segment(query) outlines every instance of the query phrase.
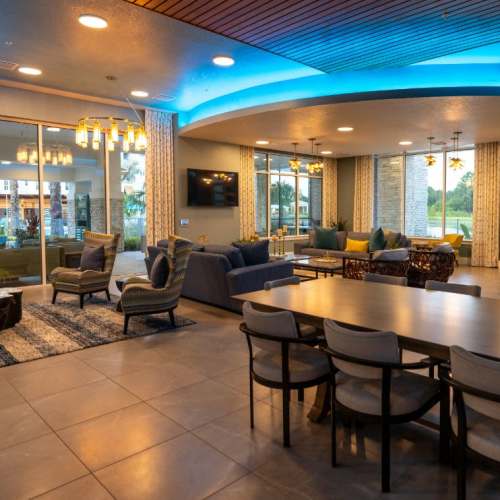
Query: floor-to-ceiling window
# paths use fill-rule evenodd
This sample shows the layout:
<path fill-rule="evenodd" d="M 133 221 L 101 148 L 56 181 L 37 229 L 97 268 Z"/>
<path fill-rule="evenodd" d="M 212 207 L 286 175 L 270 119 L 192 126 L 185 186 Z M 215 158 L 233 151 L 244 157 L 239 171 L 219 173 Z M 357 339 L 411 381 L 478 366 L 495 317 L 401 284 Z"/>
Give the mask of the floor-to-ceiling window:
<path fill-rule="evenodd" d="M 6 121 L 0 121 L 0 286 L 17 286 L 41 283 L 40 227 L 37 126 L 33 125 Z"/>
<path fill-rule="evenodd" d="M 462 234 L 466 240 L 472 239 L 472 210 L 474 163 L 474 149 L 458 151 L 462 163 L 455 169 L 451 159 L 457 154 L 449 152 L 434 153 L 435 162 L 430 166 L 426 163 L 425 154 L 410 154 L 377 158 L 375 180 L 375 226 L 402 231 L 410 236 L 434 238 L 438 238 L 451 233 Z"/>
<path fill-rule="evenodd" d="M 287 226 L 289 235 L 296 235 L 307 234 L 310 229 L 321 224 L 322 190 L 322 180 L 321 173 L 308 174 L 307 164 L 312 159 L 304 157 L 299 157 L 301 164 L 297 173 L 288 166 L 292 156 L 287 154 L 257 151 L 254 156 L 255 181 L 256 229 L 259 236 L 270 236 L 276 233 L 277 229 Z"/>

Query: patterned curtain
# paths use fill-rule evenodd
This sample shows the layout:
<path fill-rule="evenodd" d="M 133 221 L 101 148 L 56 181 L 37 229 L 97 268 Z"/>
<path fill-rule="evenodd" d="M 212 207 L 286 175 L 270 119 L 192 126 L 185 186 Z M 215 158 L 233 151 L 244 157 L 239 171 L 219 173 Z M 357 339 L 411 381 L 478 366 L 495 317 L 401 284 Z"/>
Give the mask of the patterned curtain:
<path fill-rule="evenodd" d="M 472 266 L 497 267 L 500 255 L 500 142 L 476 144 L 475 161 L 473 213 Z"/>
<path fill-rule="evenodd" d="M 145 175 L 146 187 L 146 209 L 147 245 L 156 245 L 158 240 L 166 239 L 175 232 L 174 205 L 174 175 L 173 152 L 173 114 L 145 109 L 145 127 L 148 140 L 148 146 L 146 150 L 146 171 Z"/>
<path fill-rule="evenodd" d="M 374 160 L 373 156 L 364 156 L 356 157 L 355 168 L 355 180 L 354 203 L 353 226 L 354 231 L 368 232 L 372 230 L 373 222 L 374 184 Z"/>
<path fill-rule="evenodd" d="M 254 159 L 254 148 L 240 145 L 240 164 L 239 187 L 240 223 L 240 239 L 248 239 L 255 234 L 256 230 L 255 195 L 255 182 Z"/>
<path fill-rule="evenodd" d="M 331 227 L 337 220 L 337 159 L 326 159 L 323 171 L 323 189 L 322 212 L 322 226 Z"/>

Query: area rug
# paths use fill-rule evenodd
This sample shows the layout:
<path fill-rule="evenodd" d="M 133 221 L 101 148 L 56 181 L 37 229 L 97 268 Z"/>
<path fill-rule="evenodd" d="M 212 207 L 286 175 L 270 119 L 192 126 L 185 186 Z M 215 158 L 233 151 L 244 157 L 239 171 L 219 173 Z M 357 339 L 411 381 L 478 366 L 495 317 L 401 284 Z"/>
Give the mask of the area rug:
<path fill-rule="evenodd" d="M 98 297 L 94 297 L 86 302 L 83 310 L 79 308 L 78 299 L 68 296 L 61 297 L 55 305 L 44 303 L 31 303 L 23 306 L 23 320 L 12 328 L 0 332 L 0 367 L 83 349 L 95 346 L 158 333 L 195 324 L 195 322 L 176 314 L 176 326 L 172 326 L 166 314 L 152 316 L 138 316 L 131 318 L 127 336 L 123 335 L 123 314 L 116 312 L 116 303 L 106 301 Z"/>

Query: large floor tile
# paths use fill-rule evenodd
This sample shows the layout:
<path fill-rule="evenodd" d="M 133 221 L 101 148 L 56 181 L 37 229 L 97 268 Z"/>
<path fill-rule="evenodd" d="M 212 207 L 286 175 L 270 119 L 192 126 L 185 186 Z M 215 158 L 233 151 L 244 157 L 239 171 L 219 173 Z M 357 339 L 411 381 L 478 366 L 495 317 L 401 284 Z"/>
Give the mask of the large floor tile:
<path fill-rule="evenodd" d="M 161 366 L 156 366 L 128 374 L 123 375 L 116 377 L 112 377 L 114 381 L 138 397 L 144 400 L 150 399 L 180 388 L 205 380 L 206 377 L 199 372 L 186 367 L 180 363 L 170 362 L 166 362 Z"/>
<path fill-rule="evenodd" d="M 35 400 L 32 404 L 35 409 L 53 429 L 61 429 L 78 423 L 131 405 L 138 402 L 137 398 L 121 387 L 108 380 L 104 380 Z"/>
<path fill-rule="evenodd" d="M 2 429 L 2 438 L 0 442 L 0 450 L 19 443 L 25 442 L 52 432 L 51 430 L 37 414 L 33 410 L 26 402 L 20 404 L 0 409 L 0 429 Z"/>
<path fill-rule="evenodd" d="M 34 372 L 67 362 L 75 358 L 76 352 L 57 355 L 26 362 L 19 363 L 12 365 L 0 368 L 0 377 L 4 377 L 8 380 L 13 377 L 15 377 L 29 373 Z"/>
<path fill-rule="evenodd" d="M 19 393 L 8 381 L 0 378 L 0 408 L 5 408 L 18 405 L 25 401 L 23 397 Z"/>
<path fill-rule="evenodd" d="M 113 498 L 109 492 L 91 475 L 83 477 L 51 491 L 38 497 L 37 500 L 112 500 Z"/>
<path fill-rule="evenodd" d="M 208 352 L 201 354 L 195 353 L 179 357 L 178 361 L 191 368 L 199 371 L 208 377 L 214 377 L 231 371 L 237 368 L 240 368 L 248 364 L 248 356 L 249 355 L 238 351 L 234 353 L 219 353 L 217 354 Z"/>
<path fill-rule="evenodd" d="M 9 379 L 10 383 L 29 401 L 49 395 L 103 379 L 104 375 L 75 358 L 71 358 L 47 368 L 18 375 Z"/>
<path fill-rule="evenodd" d="M 208 380 L 168 393 L 158 398 L 148 401 L 151 405 L 186 428 L 193 429 L 245 406 L 248 404 L 248 399 L 245 395 L 241 394 L 226 386 L 210 380 Z"/>
<path fill-rule="evenodd" d="M 0 451 L 0 498 L 8 500 L 27 499 L 53 489 L 88 473 L 87 469 L 79 461 L 55 435 L 52 434 Z"/>
<path fill-rule="evenodd" d="M 186 434 L 160 445 L 156 446 L 97 472 L 97 477 L 114 496 L 121 499 L 140 500 L 159 500 L 172 499 L 193 500 L 202 499 L 231 483 L 247 473 L 247 471 L 197 438 L 189 434 Z"/>
<path fill-rule="evenodd" d="M 249 394 L 250 389 L 249 386 L 249 370 L 248 366 L 245 366 L 213 377 L 214 380 L 227 385 L 245 394 Z M 270 397 L 272 390 L 269 388 L 254 382 L 253 385 L 254 399 L 259 400 Z"/>
<path fill-rule="evenodd" d="M 145 449 L 168 440 L 185 432 L 183 428 L 155 410 L 143 403 L 140 403 L 70 427 L 58 432 L 59 436 L 75 453 L 90 470 L 97 470 Z"/>

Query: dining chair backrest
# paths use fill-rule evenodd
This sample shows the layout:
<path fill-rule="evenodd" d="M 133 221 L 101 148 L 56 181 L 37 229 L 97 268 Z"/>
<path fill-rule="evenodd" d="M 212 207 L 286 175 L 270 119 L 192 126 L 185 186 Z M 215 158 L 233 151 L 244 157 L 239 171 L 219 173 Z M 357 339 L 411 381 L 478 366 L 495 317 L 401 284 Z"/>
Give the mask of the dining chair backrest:
<path fill-rule="evenodd" d="M 374 273 L 365 273 L 363 280 L 369 282 L 375 282 L 385 284 L 397 285 L 402 286 L 407 286 L 408 280 L 406 277 L 386 275 Z"/>
<path fill-rule="evenodd" d="M 453 379 L 467 386 L 494 394 L 500 395 L 500 362 L 495 361 L 478 356 L 458 346 L 451 346 L 451 368 Z M 472 409 L 493 419 L 500 420 L 500 403 L 486 400 L 475 395 L 464 393 L 463 396 L 465 405 Z"/>
<path fill-rule="evenodd" d="M 268 312 L 257 311 L 249 302 L 245 302 L 242 309 L 243 315 L 247 328 L 255 332 L 276 337 L 278 341 L 281 338 L 297 338 L 299 337 L 295 319 L 292 312 L 288 311 Z M 281 352 L 281 347 L 280 343 L 269 340 L 260 339 L 253 337 L 251 340 L 253 346 L 266 351 L 275 352 Z"/>
<path fill-rule="evenodd" d="M 290 285 L 296 285 L 300 284 L 300 277 L 298 276 L 290 276 L 288 277 L 274 280 L 270 281 L 266 281 L 264 284 L 264 289 L 267 290 L 271 290 L 269 289 Z"/>
<path fill-rule="evenodd" d="M 362 360 L 391 363 L 400 363 L 400 356 L 397 336 L 394 332 L 372 331 L 360 331 L 348 329 L 338 325 L 334 320 L 324 320 L 324 328 L 326 340 L 329 348 L 338 353 L 357 358 Z M 351 376 L 367 379 L 382 379 L 382 369 L 368 366 L 364 366 L 354 363 L 334 358 L 332 358 L 337 369 Z"/>
<path fill-rule="evenodd" d="M 440 291 L 470 295 L 476 297 L 481 297 L 481 287 L 477 285 L 468 285 L 464 284 L 443 282 L 431 280 L 427 280 L 425 283 L 425 290 Z"/>

